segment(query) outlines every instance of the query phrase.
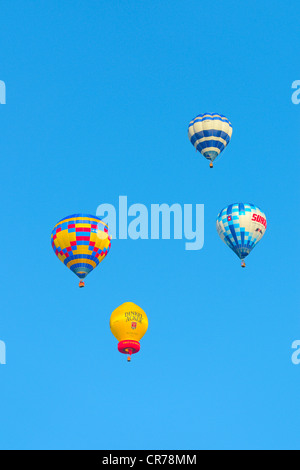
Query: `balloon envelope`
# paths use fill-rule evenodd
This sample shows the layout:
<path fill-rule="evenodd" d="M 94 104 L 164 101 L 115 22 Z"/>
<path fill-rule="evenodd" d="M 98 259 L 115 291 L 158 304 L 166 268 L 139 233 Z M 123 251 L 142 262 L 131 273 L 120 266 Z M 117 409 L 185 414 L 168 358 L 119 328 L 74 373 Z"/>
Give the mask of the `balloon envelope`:
<path fill-rule="evenodd" d="M 265 214 L 255 205 L 251 204 L 238 203 L 236 204 L 232 204 L 222 210 L 217 219 L 217 230 L 220 237 L 234 252 L 242 260 L 246 258 L 264 235 L 267 227 L 267 222 Z"/>
<path fill-rule="evenodd" d="M 76 214 L 63 219 L 55 225 L 51 237 L 51 241 L 53 249 L 56 255 L 64 265 L 76 274 L 80 279 L 84 279 L 88 274 L 100 264 L 109 252 L 111 245 L 111 238 L 108 232 L 108 226 L 97 217 L 91 215 L 81 214 Z"/>
<path fill-rule="evenodd" d="M 233 130 L 231 122 L 223 115 L 205 113 L 207 114 L 201 114 L 191 121 L 188 132 L 189 138 L 194 147 L 207 159 L 213 162 L 227 146 L 231 139 Z"/>
<path fill-rule="evenodd" d="M 113 311 L 111 316 L 110 323 L 110 327 L 113 334 L 120 343 L 120 341 L 129 340 L 140 341 L 145 334 L 148 328 L 148 319 L 146 314 L 142 308 L 135 304 L 131 302 L 126 302 Z"/>
<path fill-rule="evenodd" d="M 113 311 L 110 321 L 110 327 L 113 334 L 119 342 L 118 349 L 120 353 L 129 355 L 129 362 L 132 354 L 137 354 L 140 350 L 140 340 L 145 334 L 148 328 L 148 319 L 144 310 L 137 305 L 131 302 L 126 302 Z"/>

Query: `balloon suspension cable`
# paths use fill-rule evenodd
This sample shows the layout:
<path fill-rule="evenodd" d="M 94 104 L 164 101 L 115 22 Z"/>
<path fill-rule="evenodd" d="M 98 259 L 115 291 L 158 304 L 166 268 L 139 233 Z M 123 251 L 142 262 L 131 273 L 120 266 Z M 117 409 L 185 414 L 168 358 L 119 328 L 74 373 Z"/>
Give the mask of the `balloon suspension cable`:
<path fill-rule="evenodd" d="M 246 268 L 246 264 L 244 260 L 242 260 L 242 265 L 241 263 L 242 268 Z"/>
<path fill-rule="evenodd" d="M 79 288 L 84 288 L 85 287 L 85 283 L 82 281 L 80 281 L 79 286 Z"/>
<path fill-rule="evenodd" d="M 133 352 L 133 350 L 132 349 L 128 349 L 128 353 L 127 362 L 130 363 L 131 361 L 131 356 Z"/>

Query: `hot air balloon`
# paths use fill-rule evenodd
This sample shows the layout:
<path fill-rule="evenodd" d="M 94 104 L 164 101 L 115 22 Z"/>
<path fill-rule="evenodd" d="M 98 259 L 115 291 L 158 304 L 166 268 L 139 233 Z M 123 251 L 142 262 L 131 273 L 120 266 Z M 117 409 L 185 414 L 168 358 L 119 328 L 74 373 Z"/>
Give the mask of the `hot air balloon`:
<path fill-rule="evenodd" d="M 55 225 L 51 237 L 51 241 L 53 249 L 58 258 L 72 271 L 80 278 L 79 288 L 85 287 L 84 280 L 87 275 L 102 262 L 109 252 L 111 245 L 111 238 L 108 232 L 108 226 L 99 218 L 91 215 L 81 214 L 77 214 L 65 218 Z"/>
<path fill-rule="evenodd" d="M 236 203 L 238 204 L 232 204 L 222 210 L 217 219 L 217 230 L 220 237 L 235 253 L 242 261 L 242 268 L 246 267 L 245 259 L 251 252 L 264 235 L 267 227 L 267 222 L 265 214 L 256 206 L 252 204 Z"/>
<path fill-rule="evenodd" d="M 148 319 L 146 313 L 137 305 L 131 302 L 127 302 L 115 309 L 110 318 L 110 327 L 113 334 L 119 342 L 118 349 L 120 353 L 128 355 L 128 362 L 131 362 L 131 355 L 140 352 L 140 341 L 147 331 L 148 327 Z"/>
<path fill-rule="evenodd" d="M 231 139 L 233 130 L 231 122 L 223 115 L 206 113 L 198 116 L 190 122 L 188 134 L 189 138 L 194 147 L 207 159 L 210 160 L 210 168 L 213 168 L 213 163 L 214 161 L 228 145 Z"/>

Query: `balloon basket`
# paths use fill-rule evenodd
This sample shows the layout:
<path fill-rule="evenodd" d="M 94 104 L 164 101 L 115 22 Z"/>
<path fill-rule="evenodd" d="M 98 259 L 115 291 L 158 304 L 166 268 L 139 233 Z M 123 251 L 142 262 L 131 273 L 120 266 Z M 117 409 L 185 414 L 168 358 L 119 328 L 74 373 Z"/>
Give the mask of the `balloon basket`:
<path fill-rule="evenodd" d="M 210 168 L 213 169 L 214 167 L 213 163 L 211 161 L 210 166 Z"/>
<path fill-rule="evenodd" d="M 246 268 L 246 264 L 245 261 L 242 261 L 241 267 L 244 268 Z"/>
<path fill-rule="evenodd" d="M 80 281 L 79 286 L 79 288 L 84 288 L 85 287 L 85 283 L 82 281 Z"/>

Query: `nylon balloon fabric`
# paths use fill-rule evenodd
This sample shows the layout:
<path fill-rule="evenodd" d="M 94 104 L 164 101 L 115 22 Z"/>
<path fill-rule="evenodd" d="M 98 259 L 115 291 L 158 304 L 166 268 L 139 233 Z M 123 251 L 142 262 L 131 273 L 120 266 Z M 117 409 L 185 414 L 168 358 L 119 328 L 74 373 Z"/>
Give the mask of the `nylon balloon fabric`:
<path fill-rule="evenodd" d="M 188 134 L 189 138 L 192 144 L 204 157 L 212 162 L 220 155 L 230 142 L 233 130 L 231 122 L 224 116 L 219 114 L 208 114 L 201 114 L 190 122 Z"/>
<path fill-rule="evenodd" d="M 239 203 L 235 204 L 232 204 L 222 210 L 217 219 L 217 230 L 220 237 L 234 252 L 239 258 L 243 260 L 248 256 L 264 235 L 267 227 L 267 221 L 266 216 L 256 205 L 250 204 Z"/>
<path fill-rule="evenodd" d="M 81 279 L 83 279 L 104 260 L 111 248 L 111 239 L 108 226 L 99 218 L 91 215 L 81 214 L 76 214 L 63 219 L 55 225 L 51 237 L 52 247 L 56 255 L 63 264 L 73 272 Z"/>

